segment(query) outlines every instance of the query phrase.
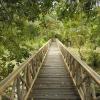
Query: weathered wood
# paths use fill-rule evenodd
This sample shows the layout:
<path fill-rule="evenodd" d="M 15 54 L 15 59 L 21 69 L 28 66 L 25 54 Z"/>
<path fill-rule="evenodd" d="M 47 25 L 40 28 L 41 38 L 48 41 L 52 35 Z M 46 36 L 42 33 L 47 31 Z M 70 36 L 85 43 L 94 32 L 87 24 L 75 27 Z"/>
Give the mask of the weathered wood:
<path fill-rule="evenodd" d="M 9 75 L 9 76 L 4 79 L 4 80 L 0 82 L 0 98 L 1 98 L 0 100 L 5 100 L 2 98 L 10 98 L 8 99 L 4 99 L 7 100 L 28 100 L 26 99 L 30 98 L 29 100 L 33 99 L 31 98 L 33 97 L 29 97 L 32 87 L 32 86 L 34 83 L 39 72 L 40 68 L 41 67 L 43 62 L 45 58 L 49 47 L 51 43 L 51 40 L 49 40 L 44 46 L 40 48 L 36 54 L 31 57 L 24 63 L 10 74 Z"/>
<path fill-rule="evenodd" d="M 60 50 L 61 50 L 62 55 L 65 63 L 66 63 L 66 67 L 69 71 L 70 72 L 70 76 L 71 76 L 74 83 L 80 95 L 82 100 L 98 100 L 99 97 L 96 97 L 96 95 L 95 86 L 99 88 L 100 88 L 100 75 L 99 75 L 84 62 L 79 58 L 75 56 L 71 51 L 70 53 L 70 49 L 69 51 L 59 40 L 56 40 Z"/>
<path fill-rule="evenodd" d="M 96 96 L 95 85 L 96 87 L 96 88 L 100 88 L 100 76 L 85 63 L 78 58 L 74 55 L 58 40 L 53 39 L 53 41 L 51 46 L 50 48 L 51 40 L 50 40 L 41 48 L 40 48 L 38 52 L 30 58 L 24 63 L 14 71 L 6 78 L 0 83 L 0 100 L 34 100 L 32 99 L 39 100 L 80 100 L 80 97 L 81 97 L 82 100 L 100 100 L 100 96 L 98 93 Z M 46 62 L 43 64 L 44 60 Z M 47 54 L 47 58 L 46 56 Z M 65 69 L 66 67 L 66 71 Z M 78 89 L 78 93 L 77 91 Z"/>
<path fill-rule="evenodd" d="M 33 94 L 32 92 L 34 100 L 80 100 L 80 98 L 76 89 L 71 79 L 69 72 L 65 69 L 65 65 L 62 59 L 61 54 L 57 46 L 56 42 L 52 42 L 51 46 L 48 53 L 45 61 L 44 64 L 41 69 L 37 79 L 33 87 Z"/>

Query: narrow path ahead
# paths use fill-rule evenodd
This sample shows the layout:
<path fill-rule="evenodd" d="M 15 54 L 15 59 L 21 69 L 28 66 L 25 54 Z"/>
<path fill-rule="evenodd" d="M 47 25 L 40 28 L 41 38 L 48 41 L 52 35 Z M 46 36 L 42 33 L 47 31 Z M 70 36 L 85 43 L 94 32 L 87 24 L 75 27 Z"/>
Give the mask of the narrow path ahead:
<path fill-rule="evenodd" d="M 48 53 L 45 61 L 44 64 L 41 69 L 37 79 L 35 83 L 33 89 L 33 93 L 32 91 L 34 99 L 35 100 L 80 100 L 80 98 L 76 89 L 75 88 L 75 87 L 68 72 L 65 68 L 64 61 L 63 62 L 62 57 L 56 43 L 54 42 L 52 42 L 51 46 Z"/>

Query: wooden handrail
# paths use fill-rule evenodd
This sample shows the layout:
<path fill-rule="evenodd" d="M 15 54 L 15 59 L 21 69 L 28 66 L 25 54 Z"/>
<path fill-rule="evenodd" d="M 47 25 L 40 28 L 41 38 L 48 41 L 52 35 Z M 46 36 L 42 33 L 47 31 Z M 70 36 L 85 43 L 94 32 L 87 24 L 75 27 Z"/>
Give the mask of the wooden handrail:
<path fill-rule="evenodd" d="M 56 40 L 58 45 L 60 50 L 61 50 L 62 55 L 65 63 L 67 67 L 67 68 L 69 71 L 74 83 L 77 88 L 78 91 L 80 95 L 82 100 L 97 100 L 99 99 L 96 99 L 100 97 L 96 97 L 95 88 L 93 87 L 98 86 L 99 89 L 100 87 L 100 75 L 98 74 L 83 61 L 72 53 L 72 52 L 65 47 L 65 45 L 63 45 L 57 38 Z"/>
<path fill-rule="evenodd" d="M 15 96 L 18 100 L 23 100 L 29 98 L 30 93 L 29 93 L 30 88 L 32 88 L 32 84 L 33 85 L 36 78 L 38 74 L 44 60 L 49 47 L 51 42 L 51 40 L 49 40 L 45 45 L 40 48 L 36 54 L 32 56 L 25 62 L 15 70 L 11 73 L 2 81 L 0 83 L 0 95 L 1 99 L 0 100 L 2 100 L 2 98 L 6 98 L 7 96 L 10 97 L 11 100 L 14 100 Z M 27 96 L 27 97 L 25 96 L 26 94 Z"/>

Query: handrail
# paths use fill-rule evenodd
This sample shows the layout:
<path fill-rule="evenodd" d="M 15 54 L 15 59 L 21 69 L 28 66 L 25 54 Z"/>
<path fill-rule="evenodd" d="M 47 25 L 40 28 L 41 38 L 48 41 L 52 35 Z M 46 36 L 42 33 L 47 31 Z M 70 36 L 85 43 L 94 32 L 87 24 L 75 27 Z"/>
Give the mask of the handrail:
<path fill-rule="evenodd" d="M 56 40 L 58 45 L 60 50 L 61 50 L 61 51 L 63 58 L 68 70 L 69 70 L 71 76 L 75 85 L 76 86 L 82 100 L 99 100 L 100 98 L 100 97 L 97 97 L 96 95 L 95 86 L 99 88 L 100 88 L 100 75 L 98 74 L 83 61 L 79 58 L 77 57 L 73 54 L 71 54 L 73 53 L 64 46 L 66 45 L 63 45 L 57 38 Z"/>
<path fill-rule="evenodd" d="M 7 76 L 4 80 L 0 82 L 0 98 L 1 96 L 0 100 L 4 99 L 2 98 L 7 98 L 11 100 L 15 100 L 13 99 L 16 98 L 19 100 L 28 100 L 26 99 L 31 97 L 29 97 L 30 93 L 29 93 L 31 88 L 35 81 L 41 67 L 46 55 L 51 42 L 51 40 L 49 40 L 45 45 L 40 48 L 36 54 L 32 56 L 25 62 L 19 67 Z M 26 96 L 27 94 L 27 98 Z"/>

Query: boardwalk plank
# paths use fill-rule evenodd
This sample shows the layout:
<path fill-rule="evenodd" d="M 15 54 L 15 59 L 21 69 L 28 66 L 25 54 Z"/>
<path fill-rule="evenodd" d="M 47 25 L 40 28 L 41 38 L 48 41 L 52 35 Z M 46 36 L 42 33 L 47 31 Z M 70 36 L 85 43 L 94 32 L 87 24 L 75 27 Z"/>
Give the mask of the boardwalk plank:
<path fill-rule="evenodd" d="M 32 92 L 34 99 L 35 100 L 80 100 L 79 94 L 78 93 L 73 83 L 68 71 L 65 68 L 64 61 L 63 61 L 59 50 L 56 43 L 54 42 L 53 42 L 50 48 L 47 56 L 43 66 L 41 69 L 37 79 L 33 87 L 33 91 Z"/>

